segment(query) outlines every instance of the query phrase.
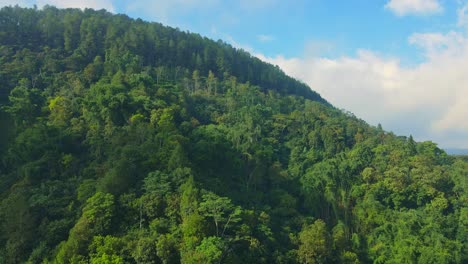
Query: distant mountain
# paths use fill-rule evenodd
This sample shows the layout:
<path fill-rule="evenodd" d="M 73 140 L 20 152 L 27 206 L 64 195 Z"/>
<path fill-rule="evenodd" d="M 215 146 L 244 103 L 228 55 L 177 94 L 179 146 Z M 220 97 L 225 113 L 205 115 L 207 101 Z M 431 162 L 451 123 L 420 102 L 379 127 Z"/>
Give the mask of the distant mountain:
<path fill-rule="evenodd" d="M 446 154 L 453 155 L 468 155 L 468 149 L 462 149 L 452 148 L 448 148 L 444 150 L 448 153 Z"/>

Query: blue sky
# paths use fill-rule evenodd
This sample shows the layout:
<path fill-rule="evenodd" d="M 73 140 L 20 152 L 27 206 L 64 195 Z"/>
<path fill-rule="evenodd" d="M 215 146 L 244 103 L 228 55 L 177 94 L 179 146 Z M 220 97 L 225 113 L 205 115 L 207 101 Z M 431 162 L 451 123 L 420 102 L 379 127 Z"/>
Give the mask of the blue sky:
<path fill-rule="evenodd" d="M 42 6 L 48 3 L 59 7 L 96 8 L 105 8 L 115 13 L 123 13 L 135 18 L 158 22 L 190 31 L 215 39 L 221 39 L 238 48 L 242 48 L 265 61 L 278 65 L 288 74 L 307 83 L 336 106 L 350 111 L 372 125 L 382 124 L 385 129 L 403 135 L 412 135 L 418 140 L 433 140 L 445 148 L 468 148 L 468 0 L 279 0 L 158 0 L 154 1 L 118 0 L 72 0 L 68 1 L 50 0 L 0 0 L 0 5 Z"/>
<path fill-rule="evenodd" d="M 357 49 L 368 49 L 390 54 L 409 57 L 407 63 L 411 64 L 422 59 L 415 48 L 407 44 L 407 37 L 414 32 L 422 32 L 445 31 L 457 25 L 456 11 L 459 5 L 456 1 L 445 1 L 441 11 L 401 16 L 396 14 L 389 8 L 385 7 L 388 1 L 384 0 L 352 0 L 348 1 L 304 0 L 292 0 L 288 1 L 272 0 L 213 1 L 177 0 L 175 1 L 156 1 L 152 4 L 147 5 L 144 1 L 139 1 L 142 6 L 154 6 L 154 8 L 128 8 L 124 0 L 115 6 L 117 12 L 122 12 L 134 17 L 141 17 L 146 20 L 157 21 L 201 34 L 216 39 L 221 38 L 260 52 L 267 56 L 273 56 L 280 54 L 290 57 L 303 55 L 306 46 L 311 45 L 317 47 L 311 51 L 323 56 L 332 57 L 355 54 Z M 185 4 L 188 8 L 179 8 Z M 163 7 L 158 9 L 158 5 Z"/>

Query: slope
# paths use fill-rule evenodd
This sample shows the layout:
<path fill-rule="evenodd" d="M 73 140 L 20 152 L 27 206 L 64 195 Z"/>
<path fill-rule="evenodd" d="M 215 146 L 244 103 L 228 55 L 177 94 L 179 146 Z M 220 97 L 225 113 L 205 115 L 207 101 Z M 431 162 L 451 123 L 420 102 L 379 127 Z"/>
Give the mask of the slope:
<path fill-rule="evenodd" d="M 221 41 L 215 42 L 196 34 L 185 32 L 156 23 L 148 23 L 141 20 L 133 20 L 124 15 L 113 15 L 104 11 L 95 11 L 88 9 L 84 11 L 71 9 L 62 10 L 46 6 L 43 11 L 38 12 L 32 9 L 27 10 L 14 7 L 6 7 L 1 10 L 2 14 L 0 43 L 9 48 L 2 51 L 3 55 L 8 57 L 20 50 L 26 49 L 22 59 L 31 59 L 29 67 L 36 68 L 20 72 L 26 72 L 32 76 L 20 76 L 27 78 L 37 78 L 37 75 L 47 72 L 37 72 L 36 69 L 53 72 L 68 71 L 79 71 L 92 62 L 98 56 L 107 62 L 112 62 L 113 67 L 122 68 L 132 63 L 134 67 L 158 67 L 171 68 L 170 77 L 176 79 L 184 77 L 183 71 L 187 70 L 191 72 L 196 69 L 202 76 L 207 76 L 209 71 L 220 77 L 227 75 L 236 77 L 239 82 L 249 82 L 266 90 L 271 89 L 284 94 L 292 94 L 301 95 L 309 99 L 325 102 L 318 94 L 312 91 L 304 84 L 284 74 L 279 68 L 264 62 L 242 50 L 238 50 Z M 62 63 L 51 68 L 44 65 L 47 61 L 35 60 L 31 53 L 40 55 L 46 53 L 54 59 L 64 59 Z M 1 80 L 5 83 L 12 85 L 8 80 Z M 1 94 L 6 95 L 4 90 Z"/>
<path fill-rule="evenodd" d="M 465 159 L 450 157 L 431 142 L 416 143 L 411 137 L 400 137 L 368 125 L 351 114 L 337 110 L 303 84 L 284 75 L 280 70 L 228 45 L 159 25 L 101 11 L 47 8 L 41 10 L 6 7 L 0 10 L 0 63 L 2 124 L 0 159 L 0 263 L 373 263 L 462 263 L 467 261 L 467 203 L 466 180 L 468 165 Z"/>

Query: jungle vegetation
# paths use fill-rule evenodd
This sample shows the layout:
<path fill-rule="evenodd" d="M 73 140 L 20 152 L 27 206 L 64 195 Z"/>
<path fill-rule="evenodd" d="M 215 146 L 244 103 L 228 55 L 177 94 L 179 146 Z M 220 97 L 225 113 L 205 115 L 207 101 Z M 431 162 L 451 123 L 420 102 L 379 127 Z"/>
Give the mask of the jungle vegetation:
<path fill-rule="evenodd" d="M 467 263 L 468 199 L 467 186 L 468 162 L 466 158 L 449 156 L 432 142 L 415 142 L 411 136 L 400 136 L 369 125 L 352 114 L 334 107 L 305 84 L 286 75 L 279 69 L 221 41 L 214 41 L 192 33 L 99 10 L 59 9 L 47 6 L 40 10 L 33 8 L 5 7 L 0 10 L 0 263 L 425 263 Z"/>

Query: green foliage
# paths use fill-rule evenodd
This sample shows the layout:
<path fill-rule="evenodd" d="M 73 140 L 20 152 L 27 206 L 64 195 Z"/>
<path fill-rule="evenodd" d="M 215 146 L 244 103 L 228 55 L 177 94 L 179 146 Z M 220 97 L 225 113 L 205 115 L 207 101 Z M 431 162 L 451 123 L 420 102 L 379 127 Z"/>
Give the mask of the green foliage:
<path fill-rule="evenodd" d="M 304 84 L 287 76 L 280 70 L 220 41 L 216 42 L 198 35 L 101 11 L 46 7 L 41 10 L 7 6 L 0 10 L 0 207 L 0 263 L 347 263 L 466 263 L 468 259 L 468 222 L 467 159 L 450 157 L 432 142 L 415 142 L 413 138 L 399 137 L 367 124 L 353 115 L 334 108 Z"/>
<path fill-rule="evenodd" d="M 58 263 L 73 263 L 73 259 L 84 259 L 88 251 L 88 246 L 92 241 L 93 237 L 97 235 L 104 235 L 110 230 L 112 218 L 114 213 L 114 205 L 113 196 L 110 194 L 106 194 L 98 192 L 87 200 L 81 216 L 77 221 L 75 225 L 71 230 L 67 241 L 60 244 L 56 258 Z M 107 259 L 113 256 L 107 256 L 103 259 Z"/>
<path fill-rule="evenodd" d="M 304 226 L 299 235 L 299 239 L 300 243 L 298 251 L 298 255 L 300 263 L 328 263 L 327 259 L 330 258 L 331 252 L 331 241 L 330 236 L 326 228 L 326 224 L 321 220 L 316 220 L 312 225 Z"/>
<path fill-rule="evenodd" d="M 225 249 L 224 241 L 218 237 L 206 237 L 196 249 L 196 252 L 192 263 L 218 263 L 222 261 L 223 252 Z"/>
<path fill-rule="evenodd" d="M 87 200 L 85 207 L 83 209 L 82 219 L 86 219 L 85 221 L 89 224 L 91 229 L 90 231 L 94 234 L 103 234 L 107 232 L 110 228 L 111 222 L 114 212 L 114 197 L 110 194 L 106 194 L 98 192 Z"/>
<path fill-rule="evenodd" d="M 224 236 L 227 229 L 233 224 L 240 221 L 241 209 L 233 205 L 232 204 L 229 198 L 223 197 L 219 197 L 213 193 L 209 192 L 202 196 L 202 201 L 199 208 L 200 213 L 204 216 L 210 218 L 214 221 L 216 236 Z"/>
<path fill-rule="evenodd" d="M 18 127 L 24 127 L 30 125 L 34 122 L 34 118 L 40 115 L 42 102 L 42 98 L 39 89 L 31 87 L 27 79 L 21 79 L 18 86 L 14 87 L 11 91 L 9 96 L 9 100 L 10 104 L 4 107 L 5 112 L 9 113 L 12 117 Z"/>

